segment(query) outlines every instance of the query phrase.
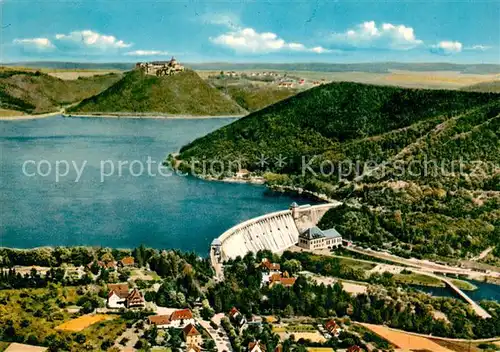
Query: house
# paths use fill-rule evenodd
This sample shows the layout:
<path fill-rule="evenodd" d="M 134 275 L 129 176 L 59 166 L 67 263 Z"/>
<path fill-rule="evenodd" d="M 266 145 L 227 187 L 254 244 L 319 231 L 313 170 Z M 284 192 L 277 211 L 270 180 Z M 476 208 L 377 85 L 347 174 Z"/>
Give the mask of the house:
<path fill-rule="evenodd" d="M 285 277 L 273 278 L 272 276 L 269 286 L 271 287 L 277 284 L 280 284 L 286 287 L 290 287 L 294 285 L 296 280 L 296 278 L 292 277 Z"/>
<path fill-rule="evenodd" d="M 331 249 L 342 245 L 342 236 L 333 228 L 324 231 L 315 226 L 306 230 L 299 235 L 299 239 L 298 246 L 310 250 Z"/>
<path fill-rule="evenodd" d="M 347 350 L 347 352 L 360 352 L 362 351 L 360 347 L 356 345 L 354 345 L 350 347 Z"/>
<path fill-rule="evenodd" d="M 135 265 L 135 261 L 133 257 L 130 256 L 122 258 L 119 262 L 118 261 L 119 266 L 124 267 L 132 267 Z"/>
<path fill-rule="evenodd" d="M 119 284 L 108 284 L 108 289 L 109 291 L 107 300 L 107 304 L 108 308 L 140 308 L 144 307 L 145 302 L 142 293 L 136 288 L 129 292 L 128 284 L 124 283 Z"/>
<path fill-rule="evenodd" d="M 121 308 L 125 307 L 125 301 L 129 294 L 129 288 L 127 283 L 121 283 L 119 284 L 108 284 L 108 291 L 109 291 L 108 295 L 107 304 L 108 308 Z"/>
<path fill-rule="evenodd" d="M 197 346 L 201 345 L 202 341 L 202 336 L 200 333 L 193 324 L 190 323 L 183 328 L 183 333 L 186 344 L 186 345 L 191 346 Z"/>
<path fill-rule="evenodd" d="M 278 263 L 272 263 L 269 259 L 265 258 L 263 258 L 260 266 L 261 266 L 262 269 L 269 272 L 279 272 L 280 268 L 280 264 Z"/>
<path fill-rule="evenodd" d="M 234 307 L 230 310 L 229 314 L 229 318 L 234 322 L 240 326 L 242 326 L 247 323 L 247 321 L 245 317 L 240 313 L 236 307 Z"/>
<path fill-rule="evenodd" d="M 170 323 L 170 319 L 168 315 L 157 315 L 155 316 L 150 316 L 148 317 L 148 321 L 150 325 L 157 325 L 155 326 L 159 329 L 165 329 L 169 327 Z"/>
<path fill-rule="evenodd" d="M 189 345 L 188 347 L 187 345 L 186 352 L 199 352 L 201 351 L 200 347 L 199 347 L 195 345 Z"/>
<path fill-rule="evenodd" d="M 338 337 L 341 331 L 340 327 L 339 327 L 333 319 L 330 319 L 325 325 L 326 330 L 333 336 Z"/>
<path fill-rule="evenodd" d="M 87 263 L 87 268 L 89 268 L 89 269 L 95 264 L 97 264 L 98 267 L 102 269 L 116 269 L 116 262 L 112 261 L 107 262 L 99 261 L 93 261 L 88 264 Z"/>
<path fill-rule="evenodd" d="M 259 341 L 254 341 L 249 343 L 248 345 L 247 352 L 265 352 L 266 350 L 266 346 L 263 344 L 258 340 Z"/>
<path fill-rule="evenodd" d="M 136 288 L 134 288 L 127 297 L 126 300 L 126 304 L 127 308 L 135 308 L 144 307 L 145 301 L 141 292 Z"/>
<path fill-rule="evenodd" d="M 189 324 L 194 324 L 195 320 L 190 309 L 183 309 L 181 310 L 177 310 L 173 312 L 170 316 L 170 325 L 171 327 L 182 328 Z"/>
<path fill-rule="evenodd" d="M 177 310 L 171 313 L 170 316 L 166 315 L 162 315 L 152 316 L 148 317 L 149 323 L 157 326 L 157 328 L 167 328 L 171 327 L 176 328 L 183 328 L 190 324 L 195 324 L 195 320 L 190 309 L 183 309 L 181 310 Z"/>
<path fill-rule="evenodd" d="M 273 274 L 270 276 L 269 283 L 269 287 L 271 287 L 276 284 L 280 284 L 286 287 L 290 287 L 294 285 L 296 278 L 293 277 L 289 277 L 288 273 L 286 272 L 283 274 L 278 274 L 280 273 Z"/>
<path fill-rule="evenodd" d="M 246 169 L 241 169 L 237 171 L 235 175 L 236 178 L 240 179 L 248 177 L 250 175 L 250 171 Z"/>

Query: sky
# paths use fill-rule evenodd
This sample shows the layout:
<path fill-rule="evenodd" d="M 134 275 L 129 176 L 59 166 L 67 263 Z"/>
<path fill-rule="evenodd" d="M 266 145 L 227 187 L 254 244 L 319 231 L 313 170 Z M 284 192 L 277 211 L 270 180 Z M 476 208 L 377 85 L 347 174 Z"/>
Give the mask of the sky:
<path fill-rule="evenodd" d="M 360 1 L 334 0 L 315 1 L 293 0 L 244 1 L 240 0 L 172 0 L 168 1 L 136 0 L 61 0 L 57 1 L 25 0 L 0 0 L 1 17 L 0 62 L 29 61 L 129 62 L 167 59 L 174 56 L 182 62 L 321 62 L 348 63 L 394 61 L 409 62 L 500 63 L 500 0 L 468 0 L 364 0 Z"/>

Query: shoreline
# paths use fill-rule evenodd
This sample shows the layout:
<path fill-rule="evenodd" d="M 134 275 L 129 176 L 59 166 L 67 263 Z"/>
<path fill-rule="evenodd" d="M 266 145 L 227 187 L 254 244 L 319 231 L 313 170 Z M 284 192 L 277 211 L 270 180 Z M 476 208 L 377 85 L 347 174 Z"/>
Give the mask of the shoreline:
<path fill-rule="evenodd" d="M 246 116 L 245 114 L 231 115 L 199 115 L 177 114 L 179 115 L 171 114 L 154 112 L 146 113 L 135 113 L 131 112 L 123 113 L 93 113 L 83 114 L 79 113 L 75 114 L 65 112 L 60 115 L 66 118 L 70 118 L 74 117 L 81 118 L 116 118 L 139 119 L 202 119 L 235 118 L 240 118 Z"/>
<path fill-rule="evenodd" d="M 58 112 L 53 112 L 41 114 L 32 114 L 18 115 L 4 116 L 0 116 L 0 121 L 18 121 L 29 120 L 40 119 L 55 116 L 62 114 L 62 111 L 56 111 Z"/>
<path fill-rule="evenodd" d="M 71 114 L 67 113 L 63 110 L 41 114 L 26 114 L 20 115 L 0 116 L 0 121 L 19 121 L 39 119 L 60 115 L 65 118 L 70 118 L 74 117 L 79 118 L 115 118 L 138 119 L 215 119 L 232 118 L 237 119 L 246 116 L 245 114 L 231 115 L 193 115 L 181 114 L 177 115 L 162 113 L 157 113 L 153 112 L 149 113 L 112 113 L 102 114 L 98 113 L 80 114 Z"/>

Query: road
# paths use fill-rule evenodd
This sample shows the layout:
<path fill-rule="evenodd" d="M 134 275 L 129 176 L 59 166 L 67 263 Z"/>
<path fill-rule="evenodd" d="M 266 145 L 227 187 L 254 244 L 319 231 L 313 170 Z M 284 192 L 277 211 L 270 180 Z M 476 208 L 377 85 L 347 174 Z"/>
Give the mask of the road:
<path fill-rule="evenodd" d="M 219 327 L 216 331 L 210 324 L 210 322 L 200 318 L 196 320 L 210 335 L 216 344 L 217 351 L 222 352 L 226 351 L 229 352 L 233 352 L 231 344 L 229 338 L 227 334 L 220 324 L 218 324 Z"/>
<path fill-rule="evenodd" d="M 408 259 L 392 255 L 388 253 L 374 251 L 369 249 L 365 249 L 349 247 L 345 247 L 346 249 L 356 253 L 367 255 L 373 257 L 416 268 L 423 271 L 430 272 L 438 272 L 446 274 L 466 275 L 475 279 L 482 279 L 485 275 L 485 273 L 480 272 L 469 269 L 439 264 L 430 261 L 414 259 L 415 258 Z M 495 278 L 500 278 L 500 272 L 489 272 L 488 275 Z"/>

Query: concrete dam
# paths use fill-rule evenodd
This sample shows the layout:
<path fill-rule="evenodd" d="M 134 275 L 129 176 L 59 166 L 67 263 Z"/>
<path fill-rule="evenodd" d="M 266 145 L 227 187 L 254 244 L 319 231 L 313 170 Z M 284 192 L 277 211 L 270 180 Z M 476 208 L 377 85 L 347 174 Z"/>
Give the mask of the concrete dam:
<path fill-rule="evenodd" d="M 245 221 L 229 229 L 213 241 L 210 252 L 211 259 L 214 267 L 219 263 L 229 259 L 233 259 L 239 256 L 243 256 L 249 252 L 255 252 L 266 249 L 276 253 L 281 252 L 294 245 L 298 242 L 299 234 L 304 230 L 316 225 L 328 210 L 341 204 L 341 202 L 313 206 L 309 205 L 298 206 L 295 202 L 288 210 L 274 212 Z"/>

